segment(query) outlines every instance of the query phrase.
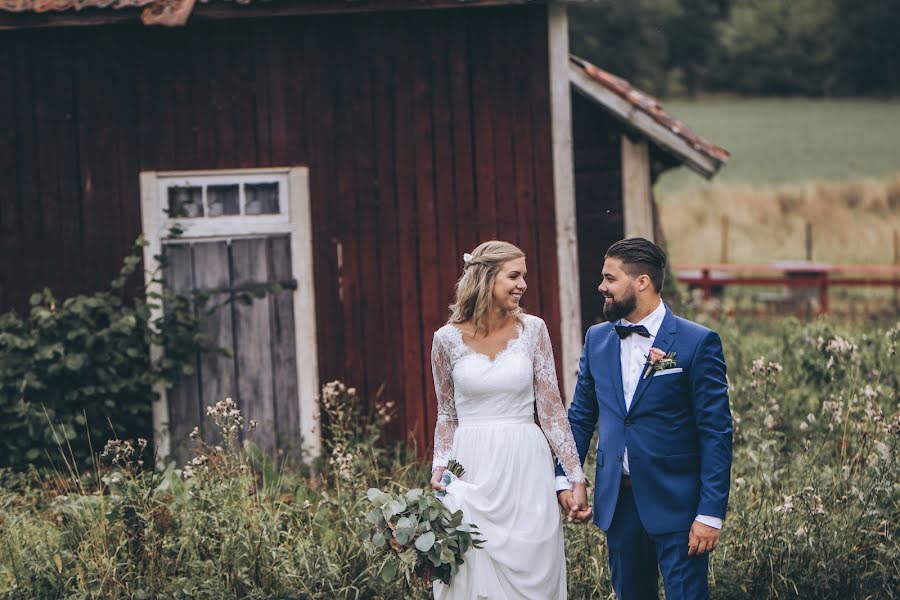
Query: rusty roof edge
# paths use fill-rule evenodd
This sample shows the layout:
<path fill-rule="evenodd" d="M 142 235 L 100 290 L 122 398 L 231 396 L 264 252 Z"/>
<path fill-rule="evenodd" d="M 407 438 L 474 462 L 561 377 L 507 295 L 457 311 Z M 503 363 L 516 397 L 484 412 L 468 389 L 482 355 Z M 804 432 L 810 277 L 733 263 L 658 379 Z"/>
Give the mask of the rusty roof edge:
<path fill-rule="evenodd" d="M 603 105 L 619 118 L 646 134 L 665 150 L 670 152 L 697 172 L 707 178 L 712 178 L 731 156 L 727 150 L 699 136 L 682 122 L 668 113 L 657 99 L 635 88 L 626 80 L 602 69 L 575 55 L 570 55 L 570 67 L 574 67 L 573 77 L 571 81 L 590 97 Z M 622 105 L 616 106 L 613 97 L 618 98 Z M 598 88 L 606 94 L 597 94 Z"/>

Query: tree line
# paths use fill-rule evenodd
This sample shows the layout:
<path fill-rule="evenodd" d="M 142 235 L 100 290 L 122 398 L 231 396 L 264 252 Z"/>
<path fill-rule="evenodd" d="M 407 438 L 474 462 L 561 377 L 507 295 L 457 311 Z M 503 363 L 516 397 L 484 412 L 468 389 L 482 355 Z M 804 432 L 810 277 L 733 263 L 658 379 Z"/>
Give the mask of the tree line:
<path fill-rule="evenodd" d="M 851 96 L 856 95 L 897 96 L 900 90 L 900 0 L 628 0 L 597 0 L 569 6 L 572 51 L 601 67 L 626 78 L 639 87 L 660 96 L 735 93 L 753 95 Z"/>

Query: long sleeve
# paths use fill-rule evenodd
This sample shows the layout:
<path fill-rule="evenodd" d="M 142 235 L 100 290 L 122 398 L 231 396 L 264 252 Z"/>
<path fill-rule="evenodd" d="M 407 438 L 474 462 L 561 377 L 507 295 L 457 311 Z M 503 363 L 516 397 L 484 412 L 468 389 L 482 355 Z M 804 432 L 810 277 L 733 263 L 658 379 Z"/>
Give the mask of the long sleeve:
<path fill-rule="evenodd" d="M 437 416 L 434 437 L 434 452 L 432 466 L 433 471 L 439 467 L 446 467 L 449 462 L 458 421 L 454 398 L 454 390 L 452 376 L 452 366 L 449 352 L 441 340 L 438 332 L 433 339 L 431 359 L 433 377 L 437 401 Z"/>
<path fill-rule="evenodd" d="M 732 438 L 733 434 L 732 417 L 730 412 L 726 368 L 721 341 L 717 333 L 709 332 L 700 343 L 694 357 L 690 375 L 691 393 L 700 449 L 700 498 L 697 512 L 702 515 L 724 519 L 729 495 L 730 475 L 732 460 Z"/>
<path fill-rule="evenodd" d="M 534 390 L 538 416 L 542 430 L 570 482 L 585 482 L 585 477 L 564 404 L 560 395 L 551 342 L 545 323 L 541 320 L 533 357 L 534 377 Z"/>

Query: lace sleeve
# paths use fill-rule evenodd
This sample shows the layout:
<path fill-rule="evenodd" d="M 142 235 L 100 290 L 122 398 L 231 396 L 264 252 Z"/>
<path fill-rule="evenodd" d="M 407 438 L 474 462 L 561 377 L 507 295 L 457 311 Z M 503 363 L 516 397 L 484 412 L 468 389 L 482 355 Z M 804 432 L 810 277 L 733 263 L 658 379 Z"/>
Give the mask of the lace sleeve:
<path fill-rule="evenodd" d="M 585 477 L 566 411 L 560 395 L 550 337 L 545 323 L 541 320 L 533 357 L 534 379 L 534 388 L 538 417 L 543 431 L 566 475 L 570 482 L 585 482 Z"/>
<path fill-rule="evenodd" d="M 433 472 L 437 467 L 446 467 L 449 461 L 458 421 L 454 398 L 454 390 L 452 376 L 452 365 L 449 351 L 441 341 L 440 336 L 437 332 L 433 339 L 431 359 L 432 363 L 432 371 L 437 401 L 437 417 L 434 436 L 434 451 L 432 467 Z"/>

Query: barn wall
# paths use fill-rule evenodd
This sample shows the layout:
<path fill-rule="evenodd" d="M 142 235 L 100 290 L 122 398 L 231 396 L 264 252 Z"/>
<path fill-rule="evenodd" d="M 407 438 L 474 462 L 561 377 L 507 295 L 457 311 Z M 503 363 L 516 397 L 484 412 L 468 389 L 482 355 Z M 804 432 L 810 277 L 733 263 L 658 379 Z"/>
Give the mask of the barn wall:
<path fill-rule="evenodd" d="M 603 320 L 602 313 L 603 301 L 597 289 L 600 282 L 604 255 L 610 245 L 624 236 L 622 189 L 621 146 L 622 127 L 615 119 L 573 88 L 572 94 L 574 159 L 579 258 L 579 274 L 583 333 L 592 325 Z"/>
<path fill-rule="evenodd" d="M 429 443 L 436 412 L 428 362 L 432 331 L 444 322 L 463 253 L 483 239 L 502 238 L 521 244 L 529 259 L 528 309 L 546 319 L 558 352 L 558 303 L 548 84 L 546 7 L 526 7 L 288 18 L 205 23 L 174 29 L 127 26 L 3 32 L 0 36 L 0 310 L 25 307 L 30 293 L 46 286 L 62 297 L 106 287 L 140 230 L 139 171 L 307 165 L 310 172 L 321 381 L 339 378 L 355 386 L 369 399 L 400 400 L 401 410 L 393 435 L 412 436 L 422 449 Z"/>

